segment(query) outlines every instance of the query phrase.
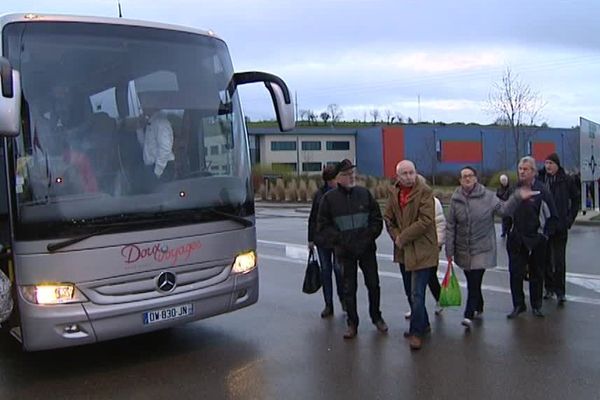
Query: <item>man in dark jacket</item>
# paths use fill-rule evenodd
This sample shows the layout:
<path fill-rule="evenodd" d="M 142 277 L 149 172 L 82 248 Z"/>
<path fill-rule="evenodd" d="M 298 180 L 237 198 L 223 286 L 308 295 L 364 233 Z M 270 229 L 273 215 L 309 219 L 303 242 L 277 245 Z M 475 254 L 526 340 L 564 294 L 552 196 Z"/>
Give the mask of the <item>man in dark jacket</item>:
<path fill-rule="evenodd" d="M 343 285 L 341 269 L 334 255 L 334 248 L 327 246 L 326 240 L 323 240 L 320 235 L 316 234 L 317 218 L 320 202 L 325 193 L 337 187 L 336 178 L 337 171 L 335 166 L 328 166 L 323 169 L 322 176 L 324 184 L 314 195 L 310 212 L 308 224 L 308 246 L 311 252 L 316 248 L 321 268 L 321 277 L 325 306 L 321 314 L 322 319 L 333 315 L 333 293 L 332 270 L 335 276 L 337 291 L 343 311 L 345 308 L 343 297 Z"/>
<path fill-rule="evenodd" d="M 546 157 L 543 168 L 539 173 L 539 179 L 551 193 L 557 209 L 557 220 L 555 232 L 549 237 L 544 279 L 546 292 L 544 298 L 549 299 L 555 294 L 560 305 L 566 301 L 565 291 L 566 267 L 565 257 L 568 232 L 574 222 L 580 207 L 580 191 L 574 180 L 566 174 L 560 163 L 560 159 L 555 152 Z"/>
<path fill-rule="evenodd" d="M 347 340 L 356 337 L 359 321 L 357 310 L 356 294 L 357 288 L 357 263 L 363 272 L 369 300 L 369 313 L 372 321 L 380 332 L 387 332 L 388 328 L 381 315 L 380 306 L 380 291 L 375 241 L 382 231 L 383 225 L 382 217 L 378 203 L 366 188 L 355 186 L 355 167 L 350 160 L 346 159 L 337 164 L 337 188 L 329 191 L 322 198 L 319 209 L 317 221 L 317 233 L 326 241 L 325 245 L 334 247 L 335 255 L 342 268 L 343 275 L 345 304 L 347 309 L 347 330 L 344 335 Z"/>
<path fill-rule="evenodd" d="M 535 159 L 528 156 L 522 158 L 518 165 L 519 187 L 527 186 L 534 192 L 534 196 L 521 202 L 513 214 L 513 225 L 507 239 L 507 249 L 509 260 L 510 285 L 514 310 L 506 316 L 511 319 L 516 317 L 526 309 L 523 291 L 523 282 L 526 266 L 529 266 L 529 277 L 530 299 L 533 314 L 537 317 L 543 317 L 542 308 L 543 275 L 547 238 L 554 233 L 557 213 L 552 196 L 541 181 L 535 179 L 537 172 Z"/>

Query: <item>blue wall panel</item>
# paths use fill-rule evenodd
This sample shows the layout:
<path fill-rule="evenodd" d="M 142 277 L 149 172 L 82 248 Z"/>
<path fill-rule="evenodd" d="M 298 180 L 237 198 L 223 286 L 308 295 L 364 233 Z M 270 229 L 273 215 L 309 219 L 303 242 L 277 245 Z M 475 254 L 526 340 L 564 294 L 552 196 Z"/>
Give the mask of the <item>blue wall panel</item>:
<path fill-rule="evenodd" d="M 383 148 L 382 131 L 381 127 L 372 127 L 374 128 L 358 129 L 356 137 L 356 161 L 360 174 L 375 176 L 384 176 L 383 167 Z"/>

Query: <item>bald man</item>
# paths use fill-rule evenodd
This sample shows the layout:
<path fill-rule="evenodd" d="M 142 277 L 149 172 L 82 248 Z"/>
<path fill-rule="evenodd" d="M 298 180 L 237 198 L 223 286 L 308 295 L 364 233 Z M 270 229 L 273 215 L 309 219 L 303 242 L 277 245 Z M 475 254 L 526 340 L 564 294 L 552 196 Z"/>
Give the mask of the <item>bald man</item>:
<path fill-rule="evenodd" d="M 430 325 L 425 303 L 425 290 L 431 275 L 435 273 L 438 265 L 438 255 L 434 200 L 432 190 L 422 179 L 418 179 L 417 172 L 414 163 L 409 160 L 403 160 L 398 163 L 396 167 L 397 180 L 391 188 L 384 216 L 386 228 L 394 243 L 394 261 L 399 263 L 403 276 L 405 290 L 410 293 L 410 303 L 411 307 L 410 328 L 405 334 L 409 341 L 410 349 L 417 350 L 422 347 L 423 338 L 430 330 Z"/>

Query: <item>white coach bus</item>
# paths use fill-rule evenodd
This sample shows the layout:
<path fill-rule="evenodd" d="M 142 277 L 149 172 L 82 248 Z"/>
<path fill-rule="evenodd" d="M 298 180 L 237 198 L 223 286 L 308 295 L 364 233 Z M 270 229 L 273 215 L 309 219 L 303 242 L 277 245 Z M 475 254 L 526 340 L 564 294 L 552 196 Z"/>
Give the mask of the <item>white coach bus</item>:
<path fill-rule="evenodd" d="M 281 131 L 294 128 L 293 108 L 288 88 L 278 76 L 260 72 L 234 73 L 226 43 L 212 33 L 170 25 L 122 19 L 26 14 L 0 16 L 0 141 L 0 234 L 2 274 L 11 282 L 12 312 L 1 328 L 16 337 L 27 351 L 79 345 L 152 331 L 236 310 L 258 301 L 258 279 L 251 166 L 246 126 L 236 88 L 243 83 L 263 82 L 271 95 Z"/>

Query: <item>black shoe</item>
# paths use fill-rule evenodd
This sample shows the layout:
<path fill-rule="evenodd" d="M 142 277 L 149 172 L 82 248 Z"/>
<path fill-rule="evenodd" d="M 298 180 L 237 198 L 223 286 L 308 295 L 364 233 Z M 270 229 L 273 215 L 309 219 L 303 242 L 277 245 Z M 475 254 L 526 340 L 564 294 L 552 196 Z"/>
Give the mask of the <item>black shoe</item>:
<path fill-rule="evenodd" d="M 525 311 L 526 311 L 526 306 L 522 306 L 518 307 L 515 307 L 511 313 L 507 315 L 508 320 L 509 319 L 513 319 L 517 317 L 517 316 Z"/>
<path fill-rule="evenodd" d="M 346 339 L 353 339 L 357 334 L 357 327 L 353 325 L 348 325 L 347 329 L 343 336 L 345 340 Z"/>
<path fill-rule="evenodd" d="M 383 333 L 385 333 L 388 331 L 388 327 L 384 320 L 383 319 L 379 319 L 378 321 L 373 324 L 376 326 L 377 330 Z"/>
<path fill-rule="evenodd" d="M 545 316 L 539 308 L 533 308 L 532 310 L 532 314 L 537 317 L 539 318 L 543 318 Z"/>
<path fill-rule="evenodd" d="M 546 289 L 543 296 L 543 299 L 547 299 L 545 300 L 552 299 L 554 296 L 554 292 L 548 289 Z"/>
<path fill-rule="evenodd" d="M 559 295 L 557 295 L 557 297 L 559 305 L 563 305 L 566 301 L 566 296 L 563 294 Z"/>
<path fill-rule="evenodd" d="M 333 314 L 333 307 L 327 304 L 321 313 L 321 318 L 327 318 L 332 316 Z"/>

